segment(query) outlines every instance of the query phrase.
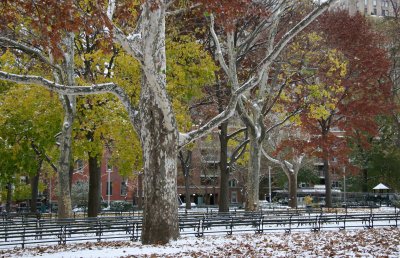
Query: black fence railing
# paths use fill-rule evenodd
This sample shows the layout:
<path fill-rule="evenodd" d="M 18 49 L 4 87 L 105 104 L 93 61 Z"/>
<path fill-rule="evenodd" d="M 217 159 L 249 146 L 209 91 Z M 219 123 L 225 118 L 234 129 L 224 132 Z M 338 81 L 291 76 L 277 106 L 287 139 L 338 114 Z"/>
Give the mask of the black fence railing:
<path fill-rule="evenodd" d="M 259 233 L 272 232 L 313 231 L 332 229 L 342 230 L 352 228 L 399 227 L 400 214 L 398 210 L 385 213 L 366 212 L 360 213 L 351 213 L 344 209 L 331 213 L 322 213 L 322 209 L 315 213 L 308 212 L 299 209 L 276 212 L 248 212 L 240 211 L 225 213 L 212 212 L 208 213 L 180 213 L 179 218 L 179 229 L 182 236 L 189 235 L 200 237 L 206 235 L 224 234 L 229 235 L 240 232 L 250 232 Z M 89 218 L 61 219 L 44 219 L 31 216 L 24 217 L 4 217 L 0 224 L 0 248 L 8 248 L 18 246 L 24 248 L 28 245 L 51 243 L 65 244 L 70 242 L 93 241 L 99 242 L 104 240 L 121 239 L 135 241 L 141 238 L 142 216 L 125 216 Z"/>

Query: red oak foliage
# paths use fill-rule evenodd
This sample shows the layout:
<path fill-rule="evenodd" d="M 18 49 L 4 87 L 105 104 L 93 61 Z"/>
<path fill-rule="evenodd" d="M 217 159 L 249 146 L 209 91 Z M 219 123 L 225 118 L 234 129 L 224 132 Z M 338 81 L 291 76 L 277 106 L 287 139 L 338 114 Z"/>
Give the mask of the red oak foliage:
<path fill-rule="evenodd" d="M 337 162 L 331 162 L 331 167 L 348 163 L 350 149 L 346 139 L 350 137 L 359 136 L 358 132 L 362 132 L 366 135 L 373 136 L 377 135 L 378 129 L 375 119 L 379 115 L 387 114 L 393 106 L 390 102 L 391 86 L 388 79 L 389 63 L 385 50 L 380 48 L 382 41 L 382 36 L 375 32 L 365 18 L 358 14 L 350 17 L 346 11 L 327 12 L 317 20 L 307 32 L 314 31 L 324 36 L 324 42 L 329 48 L 339 50 L 344 56 L 348 63 L 346 76 L 342 81 L 345 91 L 334 96 L 338 99 L 337 108 L 325 119 L 319 119 L 311 118 L 307 112 L 302 113 L 301 117 L 304 134 L 310 137 L 309 141 L 302 140 L 284 141 L 284 145 L 295 147 L 298 151 L 307 153 L 322 158 L 323 154 L 320 150 L 326 150 L 328 158 L 336 158 Z M 328 83 L 332 79 L 320 77 L 321 81 Z M 367 148 L 367 139 L 362 140 Z"/>
<path fill-rule="evenodd" d="M 0 30 L 5 33 L 14 37 L 19 37 L 23 36 L 30 39 L 29 41 L 36 47 L 50 48 L 56 57 L 61 55 L 62 51 L 60 43 L 67 32 L 72 32 L 85 31 L 88 35 L 94 31 L 101 31 L 106 27 L 111 28 L 107 18 L 103 9 L 107 0 L 88 1 L 70 0 L 57 1 L 59 0 L 35 0 L 31 1 L 19 0 L 1 0 L 0 7 L 2 14 L 0 17 Z M 31 31 L 24 31 L 25 24 Z"/>

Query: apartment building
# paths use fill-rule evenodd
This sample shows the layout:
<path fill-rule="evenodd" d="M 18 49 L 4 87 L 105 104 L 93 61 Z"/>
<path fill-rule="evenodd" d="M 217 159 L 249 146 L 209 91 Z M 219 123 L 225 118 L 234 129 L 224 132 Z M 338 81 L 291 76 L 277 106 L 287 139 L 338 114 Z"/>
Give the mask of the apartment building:
<path fill-rule="evenodd" d="M 367 16 L 373 16 L 380 17 L 393 16 L 394 12 L 392 11 L 398 8 L 399 0 L 340 0 L 337 7 L 341 9 L 347 10 L 352 15 L 358 12 Z"/>

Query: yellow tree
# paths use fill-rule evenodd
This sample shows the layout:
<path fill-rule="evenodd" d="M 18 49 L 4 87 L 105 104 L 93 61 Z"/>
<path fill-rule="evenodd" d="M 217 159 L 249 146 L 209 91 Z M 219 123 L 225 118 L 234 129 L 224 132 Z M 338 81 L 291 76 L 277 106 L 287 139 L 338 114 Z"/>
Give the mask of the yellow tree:
<path fill-rule="evenodd" d="M 141 72 L 141 84 L 140 99 L 137 106 L 132 103 L 127 93 L 119 86 L 113 82 L 97 84 L 90 87 L 82 86 L 70 86 L 75 83 L 56 83 L 45 78 L 31 75 L 11 74 L 1 70 L 0 75 L 1 79 L 22 83 L 36 83 L 68 96 L 96 94 L 108 92 L 116 95 L 127 110 L 129 118 L 139 136 L 143 153 L 145 201 L 143 214 L 142 239 L 143 244 L 165 243 L 179 236 L 176 195 L 176 175 L 177 171 L 176 160 L 179 146 L 185 145 L 206 134 L 233 115 L 240 97 L 245 91 L 255 86 L 265 79 L 266 72 L 271 64 L 290 41 L 295 36 L 332 4 L 336 0 L 329 0 L 315 9 L 301 21 L 291 28 L 285 36 L 276 44 L 274 40 L 269 37 L 270 47 L 268 52 L 261 58 L 256 70 L 248 79 L 241 82 L 237 81 L 237 74 L 235 62 L 229 62 L 234 71 L 229 68 L 223 58 L 222 48 L 214 29 L 212 29 L 213 38 L 218 50 L 218 58 L 223 69 L 229 75 L 229 79 L 232 83 L 232 96 L 224 111 L 199 128 L 187 133 L 179 133 L 174 110 L 167 91 L 167 80 L 166 73 L 167 69 L 166 42 L 166 17 L 174 12 L 168 12 L 174 7 L 175 1 L 161 0 L 157 1 L 153 0 L 144 1 L 140 2 L 140 15 L 137 20 L 136 28 L 128 28 L 124 31 L 114 23 L 114 11 L 117 4 L 115 0 L 109 0 L 105 18 L 105 11 L 100 8 L 96 16 L 81 17 L 82 12 L 76 11 L 76 5 L 71 1 L 61 2 L 53 0 L 46 0 L 46 5 L 56 7 L 59 3 L 66 15 L 51 15 L 50 11 L 45 14 L 50 21 L 54 19 L 64 25 L 68 32 L 72 31 L 80 18 L 88 18 L 87 24 L 91 24 L 94 19 L 104 19 L 100 26 L 109 28 L 104 30 L 106 35 L 112 35 L 115 42 L 121 45 L 124 50 L 139 61 Z M 247 43 L 253 43 L 254 36 L 258 36 L 261 32 L 256 28 L 264 28 L 270 19 L 266 18 L 260 25 L 255 27 L 254 33 L 244 34 L 248 39 Z M 279 14 L 282 6 L 274 0 L 260 7 L 268 8 L 272 5 L 274 9 L 274 14 Z M 21 7 L 27 4 L 24 0 L 13 4 L 6 1 L 6 5 Z M 71 33 L 67 33 L 67 49 L 71 51 Z M 68 53 L 67 67 L 71 68 L 71 53 Z M 235 51 L 234 45 L 228 44 L 229 51 Z M 61 35 L 52 30 L 53 39 Z M 251 198 L 256 198 L 257 189 L 251 194 Z M 63 127 L 70 128 L 71 124 L 69 120 Z M 211 15 L 211 28 L 214 28 L 214 19 Z M 229 55 L 231 61 L 236 60 L 236 56 Z M 229 40 L 233 39 L 233 34 L 228 34 Z M 130 17 L 128 21 L 134 20 L 137 16 Z M 12 16 L 7 12 L 7 17 L 12 20 Z M 125 8 L 121 11 L 137 10 Z M 73 74 L 69 72 L 69 78 L 73 79 Z M 44 25 L 45 30 L 53 28 Z M 222 5 L 229 4 L 221 0 Z M 254 160 L 257 164 L 259 158 Z M 124 25 L 123 21 L 118 25 Z M 130 32 L 127 36 L 126 31 Z"/>

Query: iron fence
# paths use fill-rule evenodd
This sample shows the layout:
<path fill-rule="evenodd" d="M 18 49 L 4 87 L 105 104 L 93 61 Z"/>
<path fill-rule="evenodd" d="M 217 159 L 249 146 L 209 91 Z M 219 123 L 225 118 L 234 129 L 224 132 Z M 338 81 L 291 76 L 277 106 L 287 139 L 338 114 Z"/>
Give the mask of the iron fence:
<path fill-rule="evenodd" d="M 381 212 L 375 213 L 370 210 L 357 213 L 344 209 L 324 214 L 322 209 L 312 211 L 301 209 L 287 210 L 264 211 L 256 212 L 234 211 L 228 213 L 208 212 L 184 212 L 179 214 L 179 228 L 181 236 L 192 236 L 201 237 L 205 235 L 225 234 L 230 235 L 241 232 L 253 232 L 259 234 L 269 232 L 286 232 L 299 231 L 342 230 L 353 228 L 398 227 L 400 212 L 396 210 L 389 212 Z M 16 216 L 4 216 L 0 224 L 0 248 L 8 248 L 18 246 L 24 248 L 28 245 L 32 245 L 52 243 L 63 244 L 74 242 L 101 241 L 117 239 L 136 241 L 140 239 L 142 224 L 142 216 L 106 216 L 95 218 L 55 219 L 41 218 L 33 216 L 20 217 Z"/>

